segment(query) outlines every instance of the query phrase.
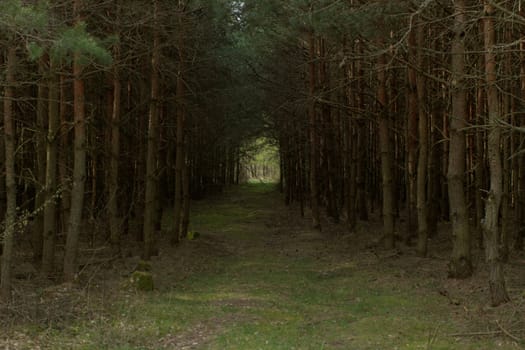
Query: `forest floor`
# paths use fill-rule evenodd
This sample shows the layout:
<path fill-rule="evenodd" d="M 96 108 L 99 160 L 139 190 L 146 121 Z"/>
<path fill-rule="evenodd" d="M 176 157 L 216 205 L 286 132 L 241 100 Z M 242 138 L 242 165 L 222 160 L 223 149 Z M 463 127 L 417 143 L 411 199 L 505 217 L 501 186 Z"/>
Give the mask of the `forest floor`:
<path fill-rule="evenodd" d="M 220 196 L 194 203 L 191 230 L 200 234 L 198 238 L 173 248 L 161 237 L 160 254 L 151 261 L 156 290 L 149 292 L 136 292 L 129 283 L 130 275 L 138 260 L 130 249 L 128 258 L 92 264 L 84 269 L 80 285 L 34 286 L 35 281 L 22 281 L 17 286 L 19 303 L 1 307 L 0 348 L 11 349 L 324 349 L 525 349 L 525 258 L 513 257 L 514 264 L 506 268 L 512 303 L 496 308 L 488 306 L 487 273 L 483 263 L 478 262 L 475 277 L 464 281 L 446 279 L 446 268 L 450 247 L 447 238 L 432 240 L 430 258 L 418 258 L 410 247 L 400 246 L 396 251 L 386 251 L 374 245 L 381 233 L 379 222 L 360 223 L 357 232 L 350 235 L 344 233 L 344 225 L 333 225 L 325 220 L 322 232 L 311 230 L 308 218 L 301 218 L 297 210 L 285 207 L 273 185 L 251 184 L 230 189 Z M 169 225 L 171 219 L 166 215 L 163 225 Z M 21 291 L 32 290 L 27 296 Z"/>

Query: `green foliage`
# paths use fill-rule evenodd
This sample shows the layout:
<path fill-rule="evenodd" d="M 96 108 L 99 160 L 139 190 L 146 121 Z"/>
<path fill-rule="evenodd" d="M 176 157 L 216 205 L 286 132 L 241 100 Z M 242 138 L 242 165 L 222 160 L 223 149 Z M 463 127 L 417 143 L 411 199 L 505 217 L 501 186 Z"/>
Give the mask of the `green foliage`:
<path fill-rule="evenodd" d="M 154 288 L 153 276 L 150 272 L 142 271 L 134 271 L 132 274 L 131 278 L 131 282 L 134 288 L 135 288 L 140 291 L 152 291 Z"/>
<path fill-rule="evenodd" d="M 8 38 L 17 40 L 21 37 L 26 44 L 29 60 L 38 60 L 49 48 L 51 60 L 71 62 L 74 53 L 80 53 L 80 64 L 86 64 L 92 61 L 105 65 L 110 65 L 112 61 L 111 53 L 105 48 L 115 42 L 115 37 L 108 37 L 104 43 L 92 36 L 86 29 L 86 24 L 82 22 L 72 27 L 54 27 L 49 24 L 53 22 L 48 1 L 38 1 L 34 4 L 26 4 L 20 0 L 1 0 L 0 5 L 0 28 Z"/>
<path fill-rule="evenodd" d="M 30 60 L 36 60 L 43 55 L 44 50 L 37 42 L 39 37 L 44 37 L 49 20 L 49 4 L 45 1 L 40 1 L 35 4 L 25 4 L 19 0 L 2 0 L 0 3 L 0 28 L 3 36 L 7 37 L 8 41 L 17 41 L 21 39 L 26 42 L 26 46 Z"/>
<path fill-rule="evenodd" d="M 144 260 L 140 260 L 137 265 L 135 269 L 135 271 L 147 272 L 151 271 L 151 263 L 149 262 Z"/>
<path fill-rule="evenodd" d="M 43 47 L 34 42 L 32 42 L 27 45 L 27 49 L 30 61 L 35 61 L 39 59 L 44 54 L 45 50 Z"/>
<path fill-rule="evenodd" d="M 47 1 L 39 1 L 33 5 L 26 5 L 20 0 L 2 0 L 0 3 L 0 28 L 8 32 L 20 34 L 24 35 L 41 31 L 47 26 L 48 20 L 48 5 Z"/>
<path fill-rule="evenodd" d="M 195 231 L 188 231 L 187 234 L 187 239 L 190 240 L 194 240 L 200 237 L 200 233 Z"/>
<path fill-rule="evenodd" d="M 58 61 L 64 60 L 71 61 L 75 53 L 80 54 L 80 64 L 86 64 L 92 61 L 96 61 L 104 65 L 110 65 L 112 62 L 112 57 L 108 50 L 104 48 L 101 42 L 86 31 L 86 23 L 82 22 L 61 32 L 53 44 L 51 51 L 51 58 Z"/>

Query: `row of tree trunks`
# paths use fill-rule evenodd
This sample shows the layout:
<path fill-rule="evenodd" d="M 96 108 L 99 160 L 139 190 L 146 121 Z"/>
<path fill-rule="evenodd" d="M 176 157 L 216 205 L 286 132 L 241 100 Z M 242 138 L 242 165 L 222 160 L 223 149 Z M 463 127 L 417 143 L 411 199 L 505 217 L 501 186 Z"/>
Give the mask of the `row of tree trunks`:
<path fill-rule="evenodd" d="M 370 34 L 351 30 L 339 36 L 313 24 L 302 32 L 308 34 L 299 42 L 302 50 L 294 60 L 304 70 L 285 80 L 291 84 L 296 77 L 297 101 L 308 101 L 298 107 L 289 102 L 285 113 L 276 112 L 280 120 L 293 116 L 307 116 L 302 122 L 293 117 L 291 123 L 278 122 L 284 184 L 287 205 L 299 198 L 297 179 L 304 178 L 307 185 L 302 192 L 310 196 L 314 228 L 320 223 L 319 210 L 327 209 L 326 219 L 337 219 L 337 209 L 346 206 L 344 214 L 349 232 L 354 232 L 360 219 L 367 219 L 367 203 L 372 216 L 379 207 L 385 247 L 394 248 L 394 226 L 399 223 L 399 235 L 410 245 L 417 236 L 417 254 L 427 256 L 430 238 L 438 234 L 439 220 L 451 221 L 452 251 L 448 272 L 451 278 L 467 278 L 473 274 L 472 251 L 476 238 L 487 250 L 487 256 L 495 282 L 501 265 L 510 254 L 510 236 L 515 237 L 515 248 L 522 249 L 525 229 L 514 235 L 512 213 L 518 214 L 518 227 L 525 222 L 525 201 L 521 198 L 525 187 L 525 165 L 520 149 L 523 136 L 518 134 L 525 87 L 523 54 L 509 47 L 520 43 L 519 26 L 509 17 L 521 3 L 491 4 L 502 12 L 490 15 L 481 12 L 483 3 L 456 0 L 447 5 L 424 2 L 419 4 L 394 2 L 408 14 L 405 23 L 399 24 L 397 11 L 374 16 L 369 8 L 381 7 L 381 2 L 350 2 L 349 15 L 370 16 L 363 22 L 376 27 Z M 487 31 L 487 18 L 492 16 L 494 40 L 483 48 L 477 25 L 483 23 L 482 30 Z M 488 58 L 494 60 L 497 51 L 501 58 L 496 70 L 489 74 Z M 279 110 L 283 101 L 274 93 L 268 101 L 275 110 Z M 305 141 L 298 137 L 302 125 L 308 128 L 309 136 Z M 301 151 L 310 160 L 305 168 L 300 165 Z M 520 88 L 518 88 L 516 62 L 520 62 Z M 439 23 L 428 20 L 430 14 L 440 19 Z M 507 301 L 501 297 L 494 300 L 494 304 Z M 282 57 L 289 60 L 288 51 L 283 50 Z M 285 77 L 269 74 L 277 81 Z M 502 134 L 503 125 L 509 126 L 506 133 Z M 308 11 L 316 11 L 313 4 Z"/>

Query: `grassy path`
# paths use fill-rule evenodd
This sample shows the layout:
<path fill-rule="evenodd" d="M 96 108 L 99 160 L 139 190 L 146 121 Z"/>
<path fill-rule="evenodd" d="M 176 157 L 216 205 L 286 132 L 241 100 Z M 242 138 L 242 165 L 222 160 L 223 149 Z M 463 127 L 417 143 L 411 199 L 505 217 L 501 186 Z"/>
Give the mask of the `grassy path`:
<path fill-rule="evenodd" d="M 308 229 L 308 223 L 283 206 L 279 197 L 270 185 L 247 185 L 229 192 L 219 199 L 197 202 L 194 207 L 193 229 L 202 235 L 197 240 L 187 242 L 176 250 L 163 247 L 160 257 L 152 264 L 158 289 L 151 293 L 126 293 L 123 300 L 111 306 L 104 316 L 45 336 L 51 348 L 105 349 L 421 349 L 519 349 L 518 344 L 504 337 L 479 337 L 451 334 L 471 331 L 465 304 L 455 305 L 437 292 L 439 287 L 429 262 L 408 257 L 402 262 L 388 256 L 365 251 L 356 242 L 341 236 L 326 236 Z"/>

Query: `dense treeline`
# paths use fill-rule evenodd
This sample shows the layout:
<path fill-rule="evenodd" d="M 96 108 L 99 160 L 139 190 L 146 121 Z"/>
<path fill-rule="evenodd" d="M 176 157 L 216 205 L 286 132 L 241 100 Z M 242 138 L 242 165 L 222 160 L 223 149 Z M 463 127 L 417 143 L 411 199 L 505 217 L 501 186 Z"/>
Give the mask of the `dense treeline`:
<path fill-rule="evenodd" d="M 30 3 L 19 0 L 4 0 L 0 5 L 3 101 L 1 145 L 0 218 L 4 218 L 1 287 L 3 297 L 9 297 L 14 236 L 30 226 L 33 257 L 44 275 L 53 276 L 59 271 L 67 282 L 76 279 L 79 244 L 88 238 L 86 223 L 104 223 L 104 237 L 118 255 L 124 235 L 142 242 L 144 259 L 153 256 L 163 210 L 173 206 L 174 225 L 169 233 L 172 244 L 178 243 L 188 229 L 190 201 L 239 181 L 247 145 L 262 136 L 279 146 L 281 185 L 287 203 L 299 202 L 303 216 L 308 205 L 314 227 L 321 230 L 324 214 L 335 222 L 344 222 L 350 233 L 373 213 L 382 214 L 384 247 L 392 249 L 398 240 L 415 245 L 419 255 L 427 256 L 430 238 L 438 234 L 438 222 L 450 220 L 452 247 L 448 276 L 463 279 L 473 274 L 473 246 L 483 247 L 489 268 L 492 304 L 508 302 L 502 268 L 512 249 L 523 250 L 525 219 L 525 159 L 522 154 L 525 75 L 523 36 L 525 21 L 521 1 L 364 1 L 354 0 L 230 1 L 150 0 L 114 1 L 58 0 Z"/>
<path fill-rule="evenodd" d="M 521 1 L 480 1 L 458 0 L 446 2 L 420 1 L 327 1 L 289 1 L 284 7 L 275 2 L 245 1 L 246 27 L 258 28 L 252 36 L 268 53 L 259 60 L 259 80 L 267 92 L 267 107 L 272 115 L 280 150 L 286 200 L 310 206 L 313 226 L 321 229 L 321 212 L 336 222 L 344 219 L 350 233 L 355 230 L 358 220 L 368 220 L 370 212 L 380 212 L 383 222 L 383 244 L 392 249 L 398 239 L 415 245 L 420 256 L 428 255 L 429 237 L 437 235 L 438 221 L 450 221 L 453 246 L 449 267 L 449 277 L 464 278 L 473 275 L 472 246 L 484 247 L 489 268 L 492 303 L 496 305 L 508 301 L 501 265 L 508 259 L 511 248 L 523 250 L 524 193 L 525 164 L 521 150 L 523 141 L 524 83 L 523 43 L 524 21 Z"/>
<path fill-rule="evenodd" d="M 1 154 L 0 217 L 3 221 L 2 296 L 8 298 L 11 290 L 10 276 L 13 256 L 19 253 L 12 247 L 15 240 L 31 241 L 34 261 L 44 275 L 68 281 L 74 280 L 78 271 L 79 245 L 98 234 L 111 246 L 114 254 L 119 254 L 123 239 L 142 242 L 144 259 L 154 255 L 163 211 L 173 207 L 174 226 L 169 233 L 173 244 L 186 236 L 189 223 L 190 197 L 199 198 L 222 187 L 239 181 L 241 148 L 253 138 L 260 123 L 252 122 L 249 110 L 235 100 L 247 100 L 242 97 L 240 70 L 229 50 L 234 29 L 232 6 L 228 1 L 106 1 L 60 0 L 30 3 L 17 0 L 7 0 L 0 3 L 3 102 Z"/>

